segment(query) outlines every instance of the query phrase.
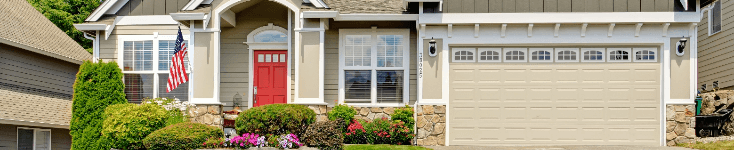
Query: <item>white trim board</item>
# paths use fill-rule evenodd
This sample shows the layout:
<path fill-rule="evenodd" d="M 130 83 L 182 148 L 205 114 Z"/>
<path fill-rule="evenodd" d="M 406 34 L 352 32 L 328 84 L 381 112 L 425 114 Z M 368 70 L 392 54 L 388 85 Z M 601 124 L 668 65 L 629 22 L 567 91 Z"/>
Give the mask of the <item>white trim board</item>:
<path fill-rule="evenodd" d="M 119 16 L 116 18 L 115 25 L 175 25 L 179 23 L 175 20 L 173 18 L 174 15 L 150 15 L 146 16 Z"/>
<path fill-rule="evenodd" d="M 576 24 L 589 23 L 657 23 L 684 22 L 688 23 L 701 21 L 700 16 L 697 12 L 606 12 L 600 13 L 589 12 L 585 13 L 425 13 L 419 15 L 419 24 L 439 24 L 462 23 L 472 24 L 477 23 L 491 23 L 495 24 L 510 23 L 572 23 Z"/>

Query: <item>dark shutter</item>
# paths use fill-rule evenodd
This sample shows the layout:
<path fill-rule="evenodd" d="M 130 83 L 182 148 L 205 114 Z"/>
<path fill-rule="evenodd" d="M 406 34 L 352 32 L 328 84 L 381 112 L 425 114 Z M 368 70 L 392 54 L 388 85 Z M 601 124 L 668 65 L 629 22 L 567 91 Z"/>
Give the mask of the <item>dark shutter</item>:
<path fill-rule="evenodd" d="M 33 150 L 33 138 L 34 130 L 30 129 L 18 129 L 18 150 Z"/>
<path fill-rule="evenodd" d="M 717 1 L 713 4 L 715 5 L 711 11 L 712 11 L 711 22 L 711 30 L 712 34 L 721 31 L 721 1 Z"/>

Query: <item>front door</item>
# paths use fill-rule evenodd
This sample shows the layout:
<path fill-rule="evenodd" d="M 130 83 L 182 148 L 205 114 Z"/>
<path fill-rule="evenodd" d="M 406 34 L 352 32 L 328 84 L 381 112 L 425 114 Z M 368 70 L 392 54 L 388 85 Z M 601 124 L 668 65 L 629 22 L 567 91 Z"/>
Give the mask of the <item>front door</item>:
<path fill-rule="evenodd" d="M 263 105 L 279 103 L 287 103 L 287 85 L 286 79 L 287 71 L 287 51 L 283 50 L 254 50 L 254 62 L 253 66 L 254 76 L 253 91 L 255 95 L 253 106 L 257 107 Z"/>

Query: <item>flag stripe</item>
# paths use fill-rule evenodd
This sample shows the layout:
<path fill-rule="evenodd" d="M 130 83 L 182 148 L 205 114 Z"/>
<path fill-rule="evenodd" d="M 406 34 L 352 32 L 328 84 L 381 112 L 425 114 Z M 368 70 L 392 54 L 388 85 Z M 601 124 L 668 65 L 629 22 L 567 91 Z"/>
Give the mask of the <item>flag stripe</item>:
<path fill-rule="evenodd" d="M 167 86 L 167 93 L 175 89 L 180 85 L 188 81 L 188 77 L 186 73 L 185 65 L 184 59 L 187 53 L 186 43 L 183 43 L 183 37 L 179 26 L 178 33 L 174 49 L 174 53 L 171 60 L 169 67 L 169 74 Z"/>

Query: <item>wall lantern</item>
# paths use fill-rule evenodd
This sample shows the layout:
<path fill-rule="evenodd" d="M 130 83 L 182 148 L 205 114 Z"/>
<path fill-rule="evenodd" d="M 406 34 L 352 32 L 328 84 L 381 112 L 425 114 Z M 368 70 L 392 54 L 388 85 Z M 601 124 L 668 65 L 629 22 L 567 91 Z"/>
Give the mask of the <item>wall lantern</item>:
<path fill-rule="evenodd" d="M 436 41 L 432 39 L 429 43 L 429 56 L 431 57 L 435 57 L 437 54 L 436 45 Z"/>
<path fill-rule="evenodd" d="M 683 38 L 678 42 L 677 41 L 676 55 L 679 56 L 683 56 L 685 51 L 684 50 L 684 49 L 686 46 L 687 39 Z"/>

